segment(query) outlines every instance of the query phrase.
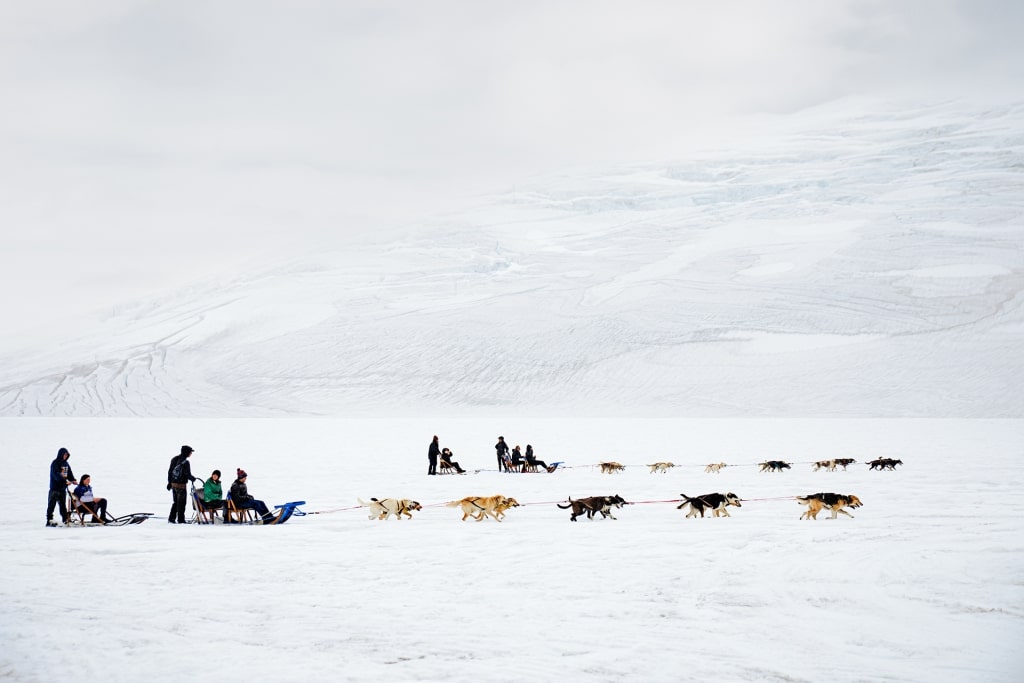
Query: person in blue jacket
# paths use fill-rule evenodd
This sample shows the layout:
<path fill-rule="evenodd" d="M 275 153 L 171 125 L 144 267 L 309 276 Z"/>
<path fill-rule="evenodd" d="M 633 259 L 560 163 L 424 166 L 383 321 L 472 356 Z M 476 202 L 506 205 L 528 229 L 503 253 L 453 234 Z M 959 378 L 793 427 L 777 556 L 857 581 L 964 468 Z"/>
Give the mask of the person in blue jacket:
<path fill-rule="evenodd" d="M 57 457 L 50 463 L 50 478 L 48 502 L 46 516 L 46 527 L 58 527 L 53 521 L 54 508 L 59 505 L 62 520 L 63 524 L 68 524 L 68 512 L 65 501 L 68 485 L 78 483 L 68 463 L 70 453 L 68 449 L 61 447 L 58 452 Z"/>
<path fill-rule="evenodd" d="M 107 517 L 106 511 L 107 499 L 100 497 L 95 497 L 91 485 L 91 479 L 90 475 L 86 474 L 81 477 L 80 483 L 76 487 L 74 491 L 74 495 L 83 506 L 93 514 L 92 523 L 103 524 Z"/>

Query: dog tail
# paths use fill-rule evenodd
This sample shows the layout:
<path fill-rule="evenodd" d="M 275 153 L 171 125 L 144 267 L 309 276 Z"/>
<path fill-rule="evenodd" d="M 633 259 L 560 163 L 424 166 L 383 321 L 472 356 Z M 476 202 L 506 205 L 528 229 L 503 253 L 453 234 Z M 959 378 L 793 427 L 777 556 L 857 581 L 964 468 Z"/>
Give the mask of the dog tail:
<path fill-rule="evenodd" d="M 368 507 L 372 504 L 371 502 L 367 502 L 361 499 L 362 498 L 357 498 L 358 501 L 360 505 Z M 378 498 L 371 497 L 370 501 L 374 502 L 378 502 Z"/>
<path fill-rule="evenodd" d="M 450 507 L 457 507 L 461 505 L 462 501 L 450 501 L 446 503 L 445 502 L 445 506 Z"/>
<path fill-rule="evenodd" d="M 796 497 L 798 504 L 804 505 L 808 505 L 809 503 L 810 497 Z"/>

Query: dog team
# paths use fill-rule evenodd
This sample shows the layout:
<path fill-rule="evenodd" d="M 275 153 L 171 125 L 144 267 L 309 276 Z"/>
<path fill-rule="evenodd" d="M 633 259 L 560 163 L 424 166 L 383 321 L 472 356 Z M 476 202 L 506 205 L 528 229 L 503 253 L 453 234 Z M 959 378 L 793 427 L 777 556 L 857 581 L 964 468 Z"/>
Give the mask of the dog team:
<path fill-rule="evenodd" d="M 443 505 L 461 509 L 463 522 L 470 519 L 480 522 L 487 518 L 501 522 L 508 510 L 521 505 L 514 497 L 500 495 L 470 496 Z M 692 497 L 680 493 L 682 499 L 677 509 L 688 509 L 686 518 L 704 517 L 708 512 L 713 518 L 730 517 L 728 507 L 742 507 L 742 499 L 732 492 L 723 493 L 715 492 Z M 846 508 L 855 509 L 863 505 L 856 495 L 820 492 L 804 496 L 794 497 L 799 504 L 808 507 L 799 519 L 815 520 L 822 510 L 829 510 L 833 520 L 840 514 L 853 518 Z M 631 504 L 618 494 L 568 499 L 566 504 L 556 504 L 559 509 L 570 510 L 570 521 L 574 522 L 585 514 L 588 520 L 615 518 L 611 511 Z M 555 471 L 560 462 L 549 465 L 535 458 L 532 446 L 528 444 L 525 455 L 521 454 L 519 445 L 509 448 L 502 435 L 495 445 L 498 469 L 503 472 Z M 358 499 L 361 506 L 368 508 L 370 520 L 383 521 L 389 519 L 413 518 L 412 512 L 424 509 L 419 502 L 406 498 L 373 498 L 368 501 Z M 439 446 L 439 437 L 434 435 L 428 449 L 428 475 L 435 475 L 440 461 L 441 472 L 467 473 L 454 459 L 450 450 Z M 835 458 L 812 462 L 813 470 L 835 471 L 839 466 L 844 470 L 857 461 L 852 458 Z M 758 464 L 760 472 L 781 472 L 791 468 L 792 464 L 781 460 L 768 460 Z M 894 470 L 902 461 L 889 458 L 880 458 L 867 463 L 871 470 Z M 612 474 L 625 471 L 625 465 L 616 461 L 604 461 L 597 464 L 602 474 Z M 646 465 L 652 474 L 664 474 L 677 465 L 667 460 Z M 706 464 L 704 473 L 720 474 L 728 465 L 724 462 Z"/>
<path fill-rule="evenodd" d="M 522 506 L 515 498 L 499 494 L 488 496 L 471 496 L 445 503 L 446 507 L 461 508 L 463 522 L 470 518 L 479 522 L 489 517 L 500 523 L 509 509 Z M 855 509 L 864 505 L 856 495 L 819 492 L 805 496 L 795 496 L 797 502 L 808 507 L 799 519 L 816 520 L 821 510 L 828 509 L 832 514 L 830 519 L 836 519 L 839 514 L 854 518 L 845 508 Z M 690 509 L 685 518 L 698 517 L 704 518 L 709 511 L 712 517 L 730 517 L 728 507 L 742 507 L 742 500 L 733 492 L 723 493 L 715 492 L 693 497 L 681 493 L 682 502 L 676 509 Z M 632 505 L 619 494 L 574 499 L 570 496 L 566 504 L 556 503 L 557 508 L 570 510 L 570 521 L 574 522 L 584 514 L 591 521 L 599 514 L 603 518 L 617 519 L 612 513 L 612 509 Z M 412 512 L 423 510 L 422 504 L 414 500 L 403 498 L 389 498 L 379 499 L 375 497 L 368 501 L 358 498 L 359 504 L 369 509 L 368 520 L 384 521 L 393 516 L 400 521 L 403 516 L 413 519 Z"/>

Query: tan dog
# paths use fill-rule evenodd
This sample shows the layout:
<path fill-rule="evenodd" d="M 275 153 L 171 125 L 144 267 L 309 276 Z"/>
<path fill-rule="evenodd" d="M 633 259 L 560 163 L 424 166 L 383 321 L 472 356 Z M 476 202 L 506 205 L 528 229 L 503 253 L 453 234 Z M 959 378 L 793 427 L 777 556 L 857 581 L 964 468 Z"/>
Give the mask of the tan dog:
<path fill-rule="evenodd" d="M 409 499 L 395 499 L 387 498 L 383 499 L 371 498 L 369 502 L 357 499 L 361 505 L 371 508 L 367 519 L 374 520 L 386 520 L 393 514 L 397 520 L 401 520 L 403 514 L 411 519 L 412 517 L 411 511 L 417 511 L 422 510 L 422 506 L 416 501 Z"/>
<path fill-rule="evenodd" d="M 477 521 L 482 521 L 486 515 L 500 522 L 505 509 L 519 506 L 515 499 L 500 495 L 482 497 L 474 496 L 464 498 L 458 501 L 452 501 L 445 504 L 449 507 L 461 507 L 463 514 L 462 520 L 465 521 L 468 517 L 472 517 Z"/>
<path fill-rule="evenodd" d="M 833 460 L 820 461 L 816 461 L 813 466 L 813 471 L 817 471 L 820 469 L 824 469 L 828 471 L 835 471 L 836 467 L 836 462 L 833 458 Z"/>
<path fill-rule="evenodd" d="M 807 505 L 808 509 L 801 515 L 800 519 L 816 519 L 819 512 L 826 508 L 832 511 L 831 519 L 836 519 L 838 514 L 841 513 L 851 518 L 854 517 L 843 509 L 844 507 L 857 508 L 863 505 L 857 496 L 832 493 L 817 493 L 802 497 L 797 497 L 798 504 Z"/>
<path fill-rule="evenodd" d="M 624 471 L 625 466 L 617 462 L 611 461 L 598 463 L 602 473 L 613 473 L 617 471 Z"/>
<path fill-rule="evenodd" d="M 506 509 L 507 510 L 514 507 L 519 507 L 520 505 L 516 499 L 512 497 L 508 497 L 496 506 L 496 515 L 499 517 L 504 518 Z"/>
<path fill-rule="evenodd" d="M 727 466 L 725 462 L 719 463 L 712 463 L 707 465 L 705 469 L 705 473 L 720 473 L 721 470 Z"/>
<path fill-rule="evenodd" d="M 650 469 L 650 473 L 657 473 L 655 472 L 667 473 L 668 470 L 676 466 L 671 462 L 658 462 L 653 464 L 649 464 L 648 466 Z"/>

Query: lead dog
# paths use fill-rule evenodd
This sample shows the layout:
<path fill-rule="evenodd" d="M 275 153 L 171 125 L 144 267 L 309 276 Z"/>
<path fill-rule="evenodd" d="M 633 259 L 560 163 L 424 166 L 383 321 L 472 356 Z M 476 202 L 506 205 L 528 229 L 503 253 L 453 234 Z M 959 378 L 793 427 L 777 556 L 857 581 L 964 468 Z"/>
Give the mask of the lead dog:
<path fill-rule="evenodd" d="M 686 515 L 687 519 L 698 514 L 703 518 L 706 510 L 711 510 L 714 517 L 725 516 L 730 516 L 726 508 L 729 506 L 742 507 L 740 499 L 733 493 L 712 493 L 691 498 L 684 494 L 680 494 L 684 501 L 676 509 L 682 509 L 689 505 L 691 511 Z"/>
<path fill-rule="evenodd" d="M 620 495 L 616 494 L 611 496 L 596 496 L 583 498 L 575 500 L 568 498 L 568 505 L 556 504 L 561 509 L 572 509 L 570 520 L 575 522 L 578 517 L 585 513 L 590 520 L 598 512 L 605 518 L 617 519 L 611 512 L 612 507 L 620 508 L 628 504 Z"/>
<path fill-rule="evenodd" d="M 671 462 L 658 462 L 653 464 L 649 464 L 648 467 L 650 467 L 650 473 L 660 472 L 663 473 L 667 473 L 668 470 L 676 466 Z"/>
<path fill-rule="evenodd" d="M 617 462 L 611 461 L 598 463 L 602 473 L 613 473 L 617 471 L 624 471 L 625 466 Z"/>
<path fill-rule="evenodd" d="M 796 498 L 799 504 L 808 506 L 808 510 L 801 514 L 800 519 L 816 519 L 819 512 L 826 508 L 832 511 L 831 519 L 836 519 L 838 514 L 841 513 L 849 517 L 854 518 L 842 508 L 849 507 L 855 509 L 863 505 L 855 495 L 818 492 L 807 496 Z"/>
<path fill-rule="evenodd" d="M 485 516 L 489 516 L 499 522 L 504 515 L 504 511 L 510 507 L 519 507 L 515 499 L 500 495 L 480 497 L 476 496 L 466 497 L 460 500 L 446 503 L 447 507 L 461 507 L 463 514 L 462 520 L 465 521 L 468 517 L 472 517 L 477 521 L 482 521 Z"/>
<path fill-rule="evenodd" d="M 725 462 L 719 463 L 712 463 L 707 465 L 705 469 L 705 473 L 720 473 L 721 470 L 727 466 Z"/>
<path fill-rule="evenodd" d="M 392 514 L 400 521 L 404 515 L 411 519 L 412 517 L 411 511 L 418 511 L 423 508 L 417 501 L 409 499 L 395 499 L 387 498 L 383 499 L 371 498 L 369 503 L 358 498 L 359 503 L 371 509 L 368 519 L 373 520 L 387 520 Z"/>

